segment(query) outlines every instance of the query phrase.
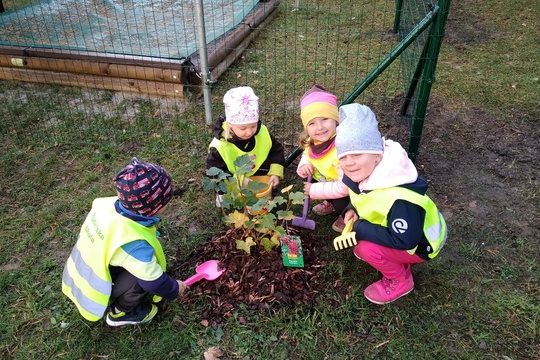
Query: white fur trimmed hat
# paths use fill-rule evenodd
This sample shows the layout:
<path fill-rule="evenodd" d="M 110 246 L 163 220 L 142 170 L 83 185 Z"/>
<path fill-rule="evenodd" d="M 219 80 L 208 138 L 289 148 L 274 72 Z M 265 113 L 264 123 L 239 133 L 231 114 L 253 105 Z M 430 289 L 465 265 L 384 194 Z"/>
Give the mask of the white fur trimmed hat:
<path fill-rule="evenodd" d="M 354 103 L 352 104 L 344 105 L 339 108 L 339 120 L 340 124 L 336 129 L 336 133 L 335 144 L 338 158 L 351 154 L 360 154 L 364 153 L 377 154 L 382 154 L 384 151 L 384 141 L 378 129 L 378 122 L 375 115 L 371 109 L 364 105 Z"/>
<path fill-rule="evenodd" d="M 223 100 L 225 107 L 226 122 L 234 125 L 247 124 L 258 122 L 259 118 L 259 107 L 258 102 L 259 98 L 255 94 L 252 88 L 247 86 L 245 87 L 239 87 L 228 90 L 224 96 Z"/>

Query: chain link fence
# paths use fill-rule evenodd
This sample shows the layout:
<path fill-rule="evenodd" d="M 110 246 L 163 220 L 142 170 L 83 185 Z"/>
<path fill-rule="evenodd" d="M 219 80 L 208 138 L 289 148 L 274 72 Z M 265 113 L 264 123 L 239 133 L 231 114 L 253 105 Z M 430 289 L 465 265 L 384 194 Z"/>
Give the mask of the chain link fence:
<path fill-rule="evenodd" d="M 233 86 L 252 86 L 260 99 L 261 119 L 285 145 L 291 162 L 297 154 L 297 135 L 302 129 L 299 113 L 299 99 L 312 84 L 319 83 L 335 94 L 342 103 L 360 102 L 371 107 L 378 116 L 384 134 L 409 143 L 410 157 L 416 158 L 425 113 L 450 1 L 349 0 L 343 1 L 286 0 L 260 2 L 251 0 L 199 2 L 188 0 L 134 0 L 129 2 L 116 0 L 54 0 L 32 2 L 21 0 L 3 0 L 4 12 L 0 13 L 0 98 L 5 105 L 0 109 L 2 134 L 21 141 L 29 141 L 29 133 L 41 132 L 50 143 L 89 143 L 135 151 L 142 146 L 175 151 L 194 150 L 204 152 L 211 136 L 208 114 L 215 120 L 223 110 L 222 95 Z M 204 23 L 198 22 L 198 11 L 202 12 Z M 206 48 L 200 45 L 204 35 Z"/>

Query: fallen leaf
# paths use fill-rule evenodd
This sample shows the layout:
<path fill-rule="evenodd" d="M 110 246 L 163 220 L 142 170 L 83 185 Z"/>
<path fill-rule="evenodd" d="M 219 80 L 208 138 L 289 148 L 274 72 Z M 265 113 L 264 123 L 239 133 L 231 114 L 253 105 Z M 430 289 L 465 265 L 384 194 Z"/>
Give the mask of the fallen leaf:
<path fill-rule="evenodd" d="M 208 327 L 209 325 L 209 321 L 205 319 L 204 319 L 199 323 L 205 327 Z"/>
<path fill-rule="evenodd" d="M 252 237 L 248 237 L 245 241 L 243 240 L 236 240 L 237 248 L 238 249 L 242 250 L 249 254 L 251 253 L 251 247 L 256 245 L 256 243 L 254 242 Z"/>
<path fill-rule="evenodd" d="M 209 348 L 204 352 L 204 359 L 207 360 L 219 360 L 220 357 L 223 356 L 223 353 L 218 346 L 213 346 Z"/>

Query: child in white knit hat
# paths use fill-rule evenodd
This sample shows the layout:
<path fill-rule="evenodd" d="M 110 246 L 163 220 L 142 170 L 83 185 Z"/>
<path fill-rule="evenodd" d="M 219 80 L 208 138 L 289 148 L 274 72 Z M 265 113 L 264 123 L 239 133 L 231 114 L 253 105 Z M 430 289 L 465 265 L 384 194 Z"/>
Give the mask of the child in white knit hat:
<path fill-rule="evenodd" d="M 427 185 L 426 181 L 420 177 L 414 165 L 399 143 L 382 138 L 378 128 L 378 123 L 373 112 L 366 106 L 358 104 L 341 106 L 339 113 L 340 124 L 337 129 L 336 143 L 337 155 L 344 173 L 343 182 L 348 186 L 351 204 L 344 214 L 344 221 L 354 221 L 353 229 L 356 233 L 357 244 L 354 249 L 355 256 L 371 265 L 382 273 L 382 279 L 368 286 L 363 293 L 369 301 L 378 304 L 389 303 L 411 292 L 415 288 L 410 265 L 424 262 L 437 256 L 444 245 L 447 234 L 446 223 L 432 200 L 426 195 Z"/>
<path fill-rule="evenodd" d="M 209 151 L 206 162 L 207 168 L 216 167 L 232 175 L 234 174 L 234 162 L 238 156 L 249 154 L 254 163 L 253 171 L 246 175 L 242 184 L 246 187 L 252 175 L 270 175 L 270 182 L 275 188 L 283 177 L 284 165 L 284 150 L 282 145 L 269 131 L 266 126 L 262 124 L 259 118 L 259 109 L 258 98 L 251 87 L 244 86 L 231 89 L 224 95 L 225 114 L 220 115 L 215 125 L 213 133 L 214 137 L 209 146 Z M 217 194 L 216 205 L 220 207 L 221 195 Z"/>
<path fill-rule="evenodd" d="M 338 114 L 337 97 L 320 85 L 316 84 L 302 96 L 300 103 L 301 111 L 300 115 L 305 130 L 300 137 L 301 146 L 305 149 L 303 153 L 297 168 L 297 174 L 302 178 L 312 177 L 314 183 L 304 182 L 304 193 L 314 199 L 325 200 L 311 209 L 318 215 L 326 215 L 337 212 L 339 215 L 332 225 L 332 229 L 338 232 L 342 231 L 345 225 L 341 213 L 349 203 L 347 186 L 341 181 L 342 173 L 339 168 L 339 162 L 337 158 L 335 144 L 336 128 L 339 123 Z"/>

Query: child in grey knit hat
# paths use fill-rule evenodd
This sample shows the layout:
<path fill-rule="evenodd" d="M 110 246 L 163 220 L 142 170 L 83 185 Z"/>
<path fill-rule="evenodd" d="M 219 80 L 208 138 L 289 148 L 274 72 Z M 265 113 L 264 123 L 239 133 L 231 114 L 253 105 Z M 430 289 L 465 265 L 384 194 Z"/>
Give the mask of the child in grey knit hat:
<path fill-rule="evenodd" d="M 384 139 L 379 132 L 376 117 L 369 107 L 358 104 L 351 104 L 340 107 L 336 139 L 335 143 L 340 166 L 344 173 L 343 181 L 349 189 L 350 205 L 344 212 L 344 222 L 353 222 L 357 244 L 354 248 L 354 254 L 359 259 L 365 261 L 382 273 L 382 279 L 368 286 L 363 293 L 369 301 L 378 304 L 389 303 L 411 292 L 415 288 L 410 265 L 431 260 L 438 255 L 446 240 L 447 232 L 446 224 L 443 217 L 432 200 L 426 195 L 427 185 L 426 181 L 420 177 L 413 163 L 399 143 Z"/>

